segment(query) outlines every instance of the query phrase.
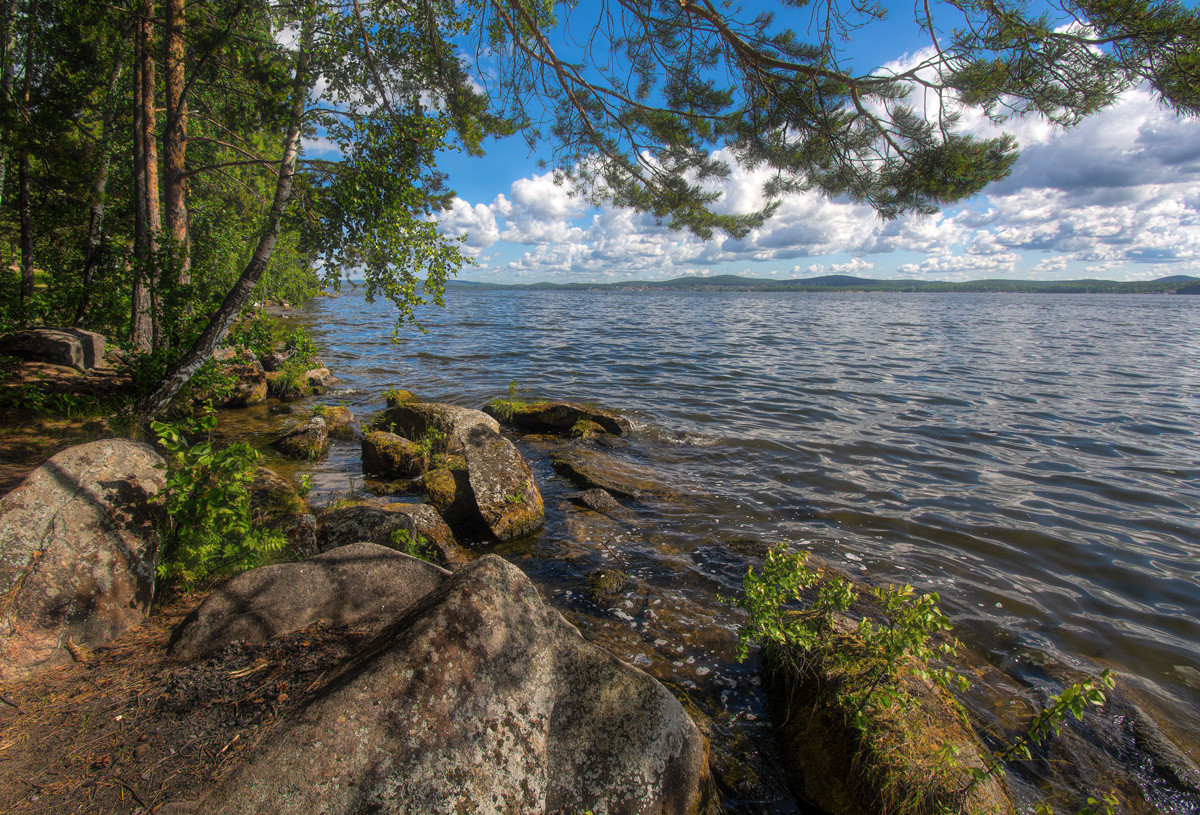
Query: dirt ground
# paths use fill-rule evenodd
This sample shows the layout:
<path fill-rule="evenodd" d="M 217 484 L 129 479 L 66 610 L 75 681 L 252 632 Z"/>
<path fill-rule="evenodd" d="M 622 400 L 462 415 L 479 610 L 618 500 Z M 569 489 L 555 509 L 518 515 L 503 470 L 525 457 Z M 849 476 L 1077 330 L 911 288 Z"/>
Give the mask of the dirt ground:
<path fill-rule="evenodd" d="M 317 625 L 258 646 L 233 645 L 217 655 L 187 664 L 169 658 L 166 649 L 172 629 L 199 603 L 203 593 L 199 592 L 158 608 L 146 624 L 96 652 L 75 652 L 76 661 L 27 680 L 0 684 L 0 812 L 64 815 L 79 813 L 154 813 L 167 802 L 193 800 L 238 765 L 239 758 L 330 681 L 336 671 L 369 635 L 369 631 Z"/>

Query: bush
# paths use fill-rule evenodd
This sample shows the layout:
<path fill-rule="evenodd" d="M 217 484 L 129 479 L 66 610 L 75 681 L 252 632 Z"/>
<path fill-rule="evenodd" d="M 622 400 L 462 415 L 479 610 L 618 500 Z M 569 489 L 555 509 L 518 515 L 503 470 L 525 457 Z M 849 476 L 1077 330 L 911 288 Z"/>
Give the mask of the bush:
<path fill-rule="evenodd" d="M 270 562 L 288 543 L 280 531 L 255 528 L 250 521 L 250 490 L 261 456 L 243 442 L 218 449 L 211 440 L 211 432 L 216 426 L 215 413 L 210 410 L 198 420 L 173 424 L 152 421 L 152 427 L 168 456 L 166 484 L 158 496 L 173 524 L 164 538 L 165 543 L 158 570 L 160 579 L 191 584 L 212 574 L 233 574 Z M 203 434 L 207 439 L 194 443 L 188 440 L 190 434 Z"/>

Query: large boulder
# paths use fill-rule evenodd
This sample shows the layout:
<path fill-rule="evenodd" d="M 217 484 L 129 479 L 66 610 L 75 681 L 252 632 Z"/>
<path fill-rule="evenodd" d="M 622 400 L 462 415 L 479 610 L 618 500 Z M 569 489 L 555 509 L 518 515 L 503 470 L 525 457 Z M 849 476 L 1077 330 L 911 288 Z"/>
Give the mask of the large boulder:
<path fill-rule="evenodd" d="M 316 536 L 317 525 L 312 508 L 290 480 L 264 467 L 259 467 L 250 488 L 250 507 L 252 519 L 256 526 L 278 530 L 287 538 L 293 554 L 302 559 L 317 553 Z"/>
<path fill-rule="evenodd" d="M 361 459 L 364 472 L 372 473 L 387 477 L 419 477 L 429 465 L 429 450 L 396 434 L 381 430 L 376 430 L 364 434 L 361 440 Z"/>
<path fill-rule="evenodd" d="M 596 425 L 604 432 L 618 436 L 628 434 L 633 427 L 630 421 L 614 413 L 591 406 L 565 401 L 543 401 L 528 403 L 515 400 L 498 399 L 488 403 L 483 409 L 485 413 L 516 429 L 534 433 L 552 433 L 562 435 L 586 435 L 589 423 Z"/>
<path fill-rule="evenodd" d="M 576 815 L 589 811 L 611 815 L 687 815 L 702 811 L 708 786 L 705 742 L 679 702 L 657 681 L 585 641 L 557 612 L 544 606 L 536 588 L 517 567 L 490 555 L 459 571 L 405 614 L 372 648 L 347 666 L 330 688 L 290 719 L 192 809 L 214 815 L 253 812 L 259 815 L 383 813 L 536 813 Z"/>
<path fill-rule="evenodd" d="M 153 598 L 160 543 L 161 510 L 152 498 L 165 484 L 162 458 L 149 445 L 112 439 L 73 447 L 54 456 L 0 501 L 0 680 L 16 679 L 70 659 L 68 647 L 101 645 L 143 621 Z"/>
<path fill-rule="evenodd" d="M 416 549 L 432 549 L 441 564 L 451 567 L 461 566 L 471 559 L 470 555 L 457 544 L 450 529 L 434 507 L 424 504 L 387 502 L 378 500 L 367 500 L 336 507 L 322 513 L 317 525 L 317 548 L 323 552 L 361 541 L 369 542 L 395 549 L 402 548 L 405 540 Z"/>
<path fill-rule="evenodd" d="M 211 593 L 198 608 L 187 617 L 176 632 L 171 648 L 173 655 L 190 659 L 222 648 L 235 640 L 258 644 L 278 635 L 303 628 L 320 620 L 335 625 L 354 625 L 393 620 L 441 583 L 450 573 L 429 563 L 375 544 L 365 542 L 344 546 L 301 562 L 270 565 L 245 572 Z"/>
<path fill-rule="evenodd" d="M 496 420 L 480 411 L 448 404 L 419 402 L 401 402 L 391 406 L 375 419 L 370 428 L 395 433 L 415 442 L 428 438 L 433 453 L 460 452 L 465 443 L 467 434 L 475 426 L 482 425 L 498 433 L 500 428 Z"/>
<path fill-rule="evenodd" d="M 20 331 L 0 337 L 0 355 L 13 356 L 28 360 L 72 367 L 81 371 L 95 367 L 104 359 L 106 342 L 105 335 L 76 328 L 37 328 Z"/>
<path fill-rule="evenodd" d="M 543 501 L 532 472 L 520 453 L 510 441 L 485 425 L 479 424 L 471 428 L 464 441 L 463 454 L 466 463 L 468 479 L 476 509 L 491 536 L 502 541 L 526 535 L 538 529 L 544 521 Z"/>
<path fill-rule="evenodd" d="M 326 454 L 329 445 L 327 424 L 320 416 L 314 416 L 305 423 L 288 431 L 273 443 L 286 456 L 302 460 L 315 460 Z"/>
<path fill-rule="evenodd" d="M 551 453 L 551 463 L 556 472 L 583 490 L 598 488 L 617 496 L 636 499 L 651 496 L 666 498 L 676 497 L 676 493 L 660 481 L 657 474 L 648 468 L 602 452 L 581 447 L 575 447 Z"/>

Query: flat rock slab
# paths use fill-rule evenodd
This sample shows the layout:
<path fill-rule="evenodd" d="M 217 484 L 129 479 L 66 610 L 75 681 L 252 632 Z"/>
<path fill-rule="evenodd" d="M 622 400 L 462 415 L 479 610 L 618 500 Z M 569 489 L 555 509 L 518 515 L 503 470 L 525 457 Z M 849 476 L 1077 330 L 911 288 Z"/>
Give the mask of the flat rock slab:
<path fill-rule="evenodd" d="M 639 499 L 646 496 L 665 498 L 679 498 L 678 493 L 662 483 L 655 472 L 648 468 L 605 453 L 581 447 L 574 447 L 551 453 L 551 462 L 556 472 L 570 481 L 581 490 L 602 489 L 615 496 Z"/>
<path fill-rule="evenodd" d="M 69 660 L 68 642 L 92 648 L 105 643 L 144 620 L 153 598 L 160 537 L 161 508 L 151 500 L 164 485 L 163 459 L 148 445 L 122 440 L 105 440 L 72 447 L 54 456 L 0 500 L 0 680 L 19 679 L 35 671 Z"/>
<path fill-rule="evenodd" d="M 391 621 L 442 583 L 450 573 L 434 565 L 376 544 L 363 542 L 341 547 L 298 563 L 277 564 L 247 571 L 214 591 L 182 624 L 173 639 L 172 654 L 189 660 L 221 648 L 238 639 L 255 644 L 323 620 L 334 625 L 354 625 L 370 621 Z"/>
<path fill-rule="evenodd" d="M 489 555 L 461 570 L 428 596 L 345 670 L 331 688 L 282 726 L 192 810 L 213 813 L 349 815 L 353 813 L 545 813 L 549 815 L 688 815 L 702 810 L 708 785 L 705 742 L 679 702 L 656 680 L 589 643 L 555 611 L 544 606 L 535 587 L 517 567 Z"/>
<path fill-rule="evenodd" d="M 38 328 L 20 331 L 0 337 L 0 355 L 14 356 L 29 360 L 72 367 L 81 371 L 95 367 L 104 359 L 106 343 L 105 335 L 76 328 Z"/>

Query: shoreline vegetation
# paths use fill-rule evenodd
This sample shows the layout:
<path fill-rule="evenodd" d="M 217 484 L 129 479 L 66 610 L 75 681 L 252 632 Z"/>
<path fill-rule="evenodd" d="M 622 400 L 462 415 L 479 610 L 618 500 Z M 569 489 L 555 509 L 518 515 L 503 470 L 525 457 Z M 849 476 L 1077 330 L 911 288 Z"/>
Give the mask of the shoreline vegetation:
<path fill-rule="evenodd" d="M 177 414 L 197 414 L 178 426 L 155 424 L 160 450 L 171 460 L 163 486 L 148 505 L 174 521 L 159 518 L 160 587 L 144 618 L 123 635 L 92 643 L 69 642 L 58 665 L 32 677 L 0 682 L 0 758 L 9 750 L 36 747 L 37 767 L 29 759 L 10 764 L 12 784 L 0 784 L 1 799 L 21 803 L 20 812 L 83 804 L 85 811 L 120 811 L 126 791 L 144 812 L 191 812 L 212 801 L 232 802 L 233 810 L 256 788 L 257 762 L 304 727 L 305 710 L 347 711 L 329 700 L 339 693 L 327 678 L 367 676 L 389 637 L 400 643 L 420 628 L 414 608 L 439 614 L 437 603 L 458 589 L 473 597 L 482 586 L 519 585 L 513 598 L 500 597 L 498 616 L 532 602 L 530 614 L 542 620 L 536 588 L 504 561 L 477 550 L 478 541 L 504 541 L 532 534 L 542 523 L 542 498 L 524 457 L 509 440 L 533 433 L 549 451 L 555 470 L 583 492 L 573 494 L 587 509 L 603 514 L 636 512 L 636 503 L 659 495 L 651 472 L 641 473 L 614 465 L 605 450 L 623 444 L 632 424 L 619 414 L 588 403 L 525 401 L 512 381 L 507 398 L 494 399 L 482 411 L 422 402 L 412 392 L 389 390 L 386 409 L 362 427 L 344 406 L 287 404 L 334 381 L 303 331 L 287 331 L 271 317 L 238 324 L 231 347 L 203 383 L 229 409 L 274 399 L 301 423 L 309 448 L 286 454 L 303 461 L 323 456 L 330 436 L 362 442 L 364 467 L 396 484 L 399 493 L 426 492 L 431 504 L 388 504 L 385 497 L 309 506 L 304 485 L 291 483 L 260 467 L 259 457 L 242 442 L 213 444 L 217 419 L 197 389 Z M 789 552 L 785 543 L 747 561 L 743 598 L 728 600 L 749 618 L 739 632 L 743 660 L 751 643 L 762 647 L 764 688 L 768 691 L 783 767 L 793 791 L 833 814 L 1013 812 L 1003 781 L 1005 766 L 1055 755 L 1043 740 L 1057 739 L 1061 726 L 1102 705 L 1109 715 L 1137 717 L 1158 752 L 1136 743 L 1160 775 L 1168 762 L 1181 780 L 1178 788 L 1200 793 L 1200 774 L 1130 699 L 1107 695 L 1114 681 L 1079 673 L 1055 683 L 1057 692 L 1000 739 L 946 690 L 968 686 L 936 595 L 918 595 L 910 587 L 867 587 Z M 325 604 L 338 614 L 311 613 L 269 636 L 228 635 L 226 614 L 207 611 L 214 599 L 263 574 L 245 595 L 258 599 L 269 569 L 299 569 L 283 582 L 292 596 L 303 585 L 303 570 L 346 568 L 343 560 L 385 561 L 389 570 L 399 551 L 446 567 L 404 562 L 430 584 L 389 618 L 369 623 L 350 613 L 357 577 L 332 591 Z M 597 670 L 657 700 L 646 725 L 644 711 L 629 707 L 621 726 L 655 726 L 666 721 L 689 746 L 687 790 L 667 778 L 652 780 L 678 799 L 671 813 L 721 812 L 719 801 L 730 794 L 729 768 L 746 759 L 732 743 L 722 743 L 705 711 L 677 687 L 678 702 L 649 674 L 624 664 L 591 643 L 578 655 L 570 635 L 547 658 Z M 0 412 L 28 415 L 30 406 L 46 417 L 48 436 L 57 405 L 33 399 L 35 387 L 22 379 L 6 388 L 19 402 L 0 403 Z M 199 615 L 213 618 L 212 657 L 181 657 L 181 640 Z M 1112 814 L 1118 800 L 1108 788 L 1058 811 Z M 453 737 L 435 702 L 411 702 L 414 718 Z M 561 617 L 547 604 L 551 628 L 519 632 L 538 648 L 542 636 L 558 642 Z M 22 500 L 0 503 L 0 542 L 8 541 Z M 182 562 L 180 530 L 199 541 L 204 562 Z M 214 601 L 258 620 L 278 617 L 274 606 L 247 610 L 228 598 Z M 30 471 L 62 444 L 25 445 Z M 272 777 L 309 771 L 290 759 L 263 772 Z M 463 643 L 437 639 L 437 647 L 470 651 L 472 631 Z M 619 595 L 627 577 L 622 569 L 605 576 Z M 1132 789 L 1128 778 L 1112 778 L 1123 803 Z M 229 529 L 209 528 L 216 512 L 230 514 Z M 92 428 L 84 436 L 122 436 L 107 425 Z M 235 527 L 248 541 L 231 548 L 227 533 Z M 1161 812 L 1148 801 L 1130 811 Z M 170 502 L 183 483 L 184 504 Z M 578 698 L 578 689 L 548 691 Z"/>
<path fill-rule="evenodd" d="M 1200 295 L 1200 278 L 1187 275 L 1174 275 L 1151 281 L 1120 281 L 1093 279 L 1058 281 L 1042 281 L 991 279 L 960 282 L 908 280 L 884 280 L 841 275 L 831 275 L 806 279 L 778 280 L 744 277 L 737 275 L 719 275 L 710 277 L 683 277 L 662 281 L 633 281 L 610 283 L 560 283 L 506 284 L 453 280 L 445 282 L 445 289 L 475 289 L 632 292 L 679 291 L 774 292 L 827 292 L 850 293 L 885 292 L 908 293 L 956 293 L 1159 294 Z"/>

